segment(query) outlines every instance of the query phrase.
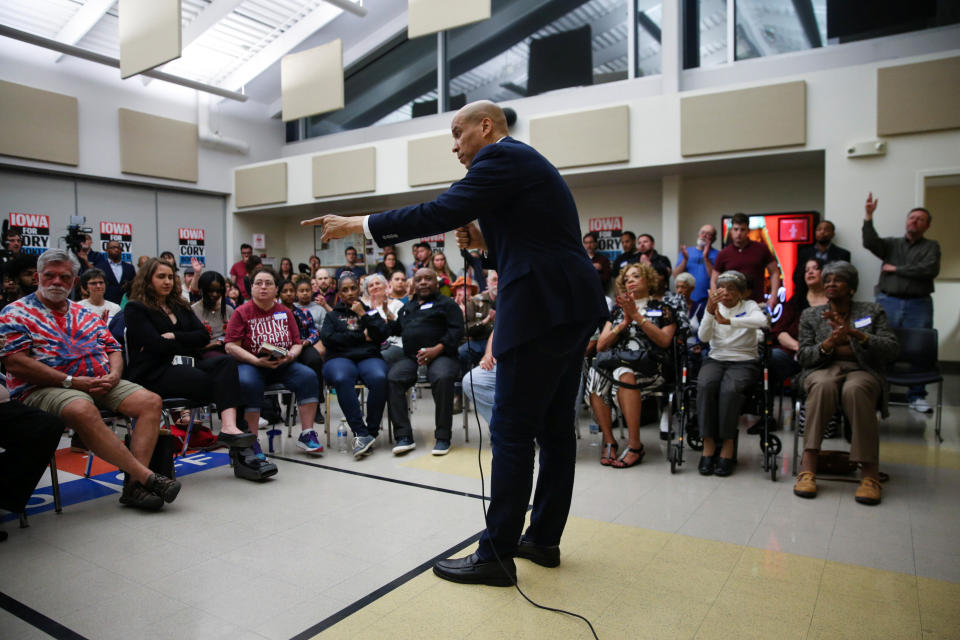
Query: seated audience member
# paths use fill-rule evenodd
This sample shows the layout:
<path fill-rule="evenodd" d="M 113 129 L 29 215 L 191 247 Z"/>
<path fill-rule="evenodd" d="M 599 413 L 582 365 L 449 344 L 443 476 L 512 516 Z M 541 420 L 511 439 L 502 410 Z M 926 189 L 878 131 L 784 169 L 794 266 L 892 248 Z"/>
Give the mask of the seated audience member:
<path fill-rule="evenodd" d="M 462 304 L 457 300 L 463 310 L 466 323 L 466 341 L 458 348 L 458 355 L 461 365 L 461 372 L 466 373 L 478 364 L 484 353 L 488 337 L 492 333 L 496 314 L 495 305 L 497 291 L 495 286 L 481 294 L 477 294 L 477 287 L 473 282 L 469 282 L 471 291 L 469 297 L 461 293 L 465 291 L 466 284 L 463 278 L 459 278 L 453 285 L 458 295 L 464 295 L 465 299 Z M 491 271 L 495 280 L 495 272 Z"/>
<path fill-rule="evenodd" d="M 699 331 L 700 341 L 711 344 L 709 356 L 702 363 L 697 382 L 697 409 L 700 432 L 704 445 L 698 469 L 702 475 L 728 476 L 733 472 L 734 448 L 741 408 L 748 392 L 760 379 L 761 371 L 758 349 L 760 330 L 768 326 L 767 316 L 757 303 L 747 297 L 748 287 L 746 277 L 738 271 L 731 270 L 717 276 L 717 290 L 711 292 Z M 724 441 L 717 456 L 717 439 Z"/>
<path fill-rule="evenodd" d="M 699 341 L 698 332 L 706 306 L 706 301 L 697 302 L 691 297 L 696 288 L 696 280 L 692 274 L 684 272 L 677 275 L 675 279 L 675 286 L 677 294 L 683 298 L 687 311 L 687 336 L 686 343 L 688 362 L 687 369 L 688 381 L 697 379 L 705 346 Z"/>
<path fill-rule="evenodd" d="M 599 240 L 596 232 L 590 231 L 582 237 L 582 242 L 585 250 L 593 265 L 598 272 L 603 290 L 606 291 L 611 281 L 611 267 L 610 262 L 606 255 L 598 252 L 598 246 Z"/>
<path fill-rule="evenodd" d="M 198 279 L 198 285 L 202 298 L 190 306 L 194 313 L 208 331 L 209 335 L 209 341 L 202 349 L 202 358 L 211 357 L 216 354 L 225 354 L 225 332 L 227 324 L 234 311 L 234 307 L 224 303 L 224 293 L 229 286 L 222 275 L 214 271 L 209 271 L 202 274 Z"/>
<path fill-rule="evenodd" d="M 323 307 L 325 311 L 329 312 L 336 303 L 337 286 L 334 280 L 326 269 L 318 269 L 315 273 L 315 278 L 318 284 L 318 290 L 314 295 L 314 300 Z"/>
<path fill-rule="evenodd" d="M 108 325 L 111 319 L 121 310 L 120 306 L 104 298 L 106 287 L 104 271 L 94 267 L 87 270 L 80 277 L 79 281 L 81 290 L 84 297 L 78 303 L 101 318 Z"/>
<path fill-rule="evenodd" d="M 0 462 L 0 508 L 12 512 L 23 512 L 34 490 L 56 451 L 65 427 L 58 417 L 11 400 L 7 387 L 0 383 Z M 3 340 L 0 336 L 0 350 L 3 346 Z"/>
<path fill-rule="evenodd" d="M 6 264 L 8 274 L 16 286 L 16 299 L 24 297 L 33 293 L 37 290 L 38 283 L 37 256 L 30 254 L 21 253 L 18 257 L 12 260 Z"/>
<path fill-rule="evenodd" d="M 873 506 L 882 501 L 878 470 L 879 448 L 877 412 L 878 405 L 884 417 L 888 415 L 887 403 L 888 387 L 884 373 L 887 364 L 895 359 L 899 349 L 895 333 L 888 327 L 885 313 L 879 304 L 852 300 L 859 283 L 857 270 L 847 261 L 835 261 L 825 265 L 822 274 L 828 304 L 805 309 L 800 318 L 798 359 L 803 369 L 800 381 L 807 395 L 803 458 L 793 493 L 803 498 L 814 498 L 817 493 L 815 478 L 817 461 L 824 430 L 837 408 L 841 406 L 852 427 L 851 462 L 860 463 L 861 483 L 855 494 L 855 501 Z"/>
<path fill-rule="evenodd" d="M 300 337 L 301 351 L 297 361 L 311 368 L 317 376 L 321 391 L 323 386 L 322 370 L 324 362 L 323 358 L 324 348 L 323 344 L 320 340 L 319 329 L 315 323 L 311 314 L 304 309 L 298 308 L 295 303 L 296 297 L 296 290 L 293 282 L 285 281 L 280 288 L 279 300 L 282 305 L 292 312 L 296 321 Z"/>
<path fill-rule="evenodd" d="M 122 246 L 119 241 L 112 240 L 106 243 L 106 253 L 89 252 L 91 265 L 100 269 L 105 275 L 106 288 L 105 293 L 105 298 L 123 307 L 123 299 L 129 292 L 129 288 L 137 271 L 132 264 L 123 260 Z"/>
<path fill-rule="evenodd" d="M 315 326 L 319 329 L 322 325 L 326 311 L 323 306 L 314 301 L 313 296 L 313 292 L 311 280 L 308 276 L 304 275 L 295 281 L 296 293 L 296 298 L 295 307 L 304 310 L 310 314 L 313 319 Z"/>
<path fill-rule="evenodd" d="M 314 255 L 310 255 L 308 259 L 308 263 L 309 269 L 308 274 L 309 274 L 315 277 L 316 272 L 321 268 L 321 262 L 318 256 Z"/>
<path fill-rule="evenodd" d="M 0 289 L 0 309 L 19 298 L 19 290 L 16 282 L 10 273 L 9 268 L 9 263 L 0 263 L 0 285 L 3 285 Z"/>
<path fill-rule="evenodd" d="M 403 305 L 409 301 L 407 279 L 403 271 L 394 271 L 389 280 L 389 295 L 391 299 L 399 300 Z"/>
<path fill-rule="evenodd" d="M 398 261 L 395 253 L 385 253 L 382 261 L 376 265 L 374 272 L 380 274 L 388 281 L 394 272 L 398 270 L 404 271 L 403 265 Z"/>
<path fill-rule="evenodd" d="M 640 439 L 641 408 L 644 394 L 663 385 L 669 374 L 669 348 L 677 328 L 675 312 L 663 302 L 652 297 L 652 291 L 658 284 L 658 275 L 651 265 L 637 261 L 622 269 L 616 283 L 618 307 L 614 309 L 611 319 L 604 324 L 597 343 L 598 355 L 588 373 L 586 392 L 603 435 L 602 465 L 620 468 L 627 468 L 640 464 L 645 454 L 644 446 Z M 618 402 L 628 429 L 628 448 L 617 458 L 618 444 L 613 434 L 611 412 L 614 401 Z M 607 368 L 603 363 L 606 357 L 603 352 L 611 352 L 610 356 L 619 355 L 620 361 Z M 623 362 L 625 356 L 630 356 L 631 366 Z"/>
<path fill-rule="evenodd" d="M 806 290 L 805 277 L 805 265 L 812 259 L 818 259 L 824 264 L 832 261 L 839 260 L 850 262 L 851 256 L 849 251 L 833 243 L 836 231 L 835 226 L 831 221 L 823 220 L 817 226 L 815 230 L 815 240 L 814 244 L 800 248 L 797 253 L 797 261 L 793 276 L 794 286 L 794 296 L 805 294 Z"/>
<path fill-rule="evenodd" d="M 432 250 L 429 243 L 423 242 L 413 244 L 412 248 L 413 258 L 412 264 L 407 268 L 406 275 L 408 279 L 412 281 L 417 271 L 423 268 L 431 268 L 430 260 L 432 255 Z"/>
<path fill-rule="evenodd" d="M 464 375 L 462 381 L 462 387 L 467 398 L 474 403 L 477 413 L 484 418 L 488 425 L 491 421 L 495 396 L 496 384 L 496 359 L 492 353 L 493 335 L 492 331 L 485 345 L 484 352 L 478 365 Z"/>
<path fill-rule="evenodd" d="M 159 258 L 160 261 L 165 262 L 176 269 L 177 265 L 176 258 L 172 252 L 168 251 L 164 251 L 160 253 Z"/>
<path fill-rule="evenodd" d="M 388 295 L 387 290 L 387 281 L 379 274 L 372 274 L 364 279 L 361 285 L 361 301 L 370 309 L 375 309 L 384 321 L 388 324 L 396 320 L 398 313 L 405 303 Z M 404 357 L 402 343 L 402 338 L 398 335 L 389 335 L 380 346 L 382 356 L 388 366 Z"/>
<path fill-rule="evenodd" d="M 430 267 L 436 274 L 438 278 L 439 288 L 439 294 L 449 297 L 452 297 L 452 284 L 456 278 L 455 275 L 448 265 L 445 255 L 441 251 L 437 251 L 432 254 Z"/>
<path fill-rule="evenodd" d="M 334 277 L 335 281 L 339 281 L 340 277 L 345 273 L 352 273 L 358 278 L 362 278 L 366 273 L 366 269 L 363 263 L 358 256 L 357 250 L 353 246 L 348 246 L 345 250 L 345 258 L 346 264 L 336 270 Z"/>
<path fill-rule="evenodd" d="M 243 287 L 240 289 L 248 293 L 244 296 L 246 300 L 252 299 L 252 279 L 258 271 L 264 268 L 264 266 L 260 257 L 256 255 L 252 255 L 245 261 L 245 266 L 247 273 L 243 280 Z"/>
<path fill-rule="evenodd" d="M 803 290 L 795 290 L 794 294 L 784 305 L 781 317 L 772 328 L 772 337 L 775 345 L 770 355 L 769 372 L 771 389 L 780 389 L 786 379 L 793 377 L 801 369 L 795 358 L 798 350 L 799 323 L 802 312 L 809 307 L 821 306 L 827 303 L 822 281 L 822 270 L 825 262 L 818 258 L 809 258 L 803 265 Z"/>
<path fill-rule="evenodd" d="M 285 282 L 292 282 L 296 274 L 292 261 L 289 257 L 283 257 L 280 262 L 278 273 L 281 284 Z"/>
<path fill-rule="evenodd" d="M 381 344 L 388 334 L 387 326 L 380 314 L 361 302 L 357 276 L 346 272 L 339 281 L 337 305 L 326 315 L 321 332 L 321 339 L 326 347 L 326 359 L 323 369 L 324 379 L 336 389 L 338 402 L 354 435 L 353 455 L 358 459 L 370 453 L 378 433 L 387 397 L 387 364 L 380 356 Z M 367 387 L 367 412 L 365 421 L 355 388 L 359 380 Z M 374 274 L 375 281 L 382 286 L 380 274 Z"/>
<path fill-rule="evenodd" d="M 48 249 L 38 259 L 40 278 L 38 291 L 7 306 L 0 315 L 0 336 L 5 339 L 0 355 L 8 374 L 7 383 L 13 399 L 61 418 L 65 424 L 76 431 L 94 454 L 128 473 L 120 499 L 122 504 L 155 510 L 174 500 L 180 489 L 180 483 L 154 473 L 147 467 L 159 434 L 161 403 L 159 396 L 121 377 L 123 362 L 120 346 L 97 316 L 67 298 L 79 269 L 79 263 L 67 252 L 59 249 Z M 105 408 L 138 420 L 129 451 L 100 418 L 99 408 Z"/>
<path fill-rule="evenodd" d="M 324 451 L 313 427 L 320 393 L 319 382 L 312 368 L 296 361 L 303 349 L 294 313 L 277 303 L 278 279 L 272 269 L 263 268 L 253 276 L 251 284 L 251 300 L 238 307 L 229 321 L 226 332 L 226 352 L 239 362 L 238 369 L 240 383 L 246 406 L 245 419 L 252 432 L 256 434 L 264 401 L 263 391 L 266 385 L 280 383 L 295 394 L 302 429 L 296 446 L 307 453 L 319 455 Z M 264 456 L 256 440 L 252 445 L 259 457 Z"/>
<path fill-rule="evenodd" d="M 435 443 L 432 455 L 444 455 L 449 452 L 452 428 L 454 385 L 461 378 L 457 350 L 463 334 L 462 313 L 454 300 L 440 294 L 437 275 L 432 269 L 422 269 L 413 277 L 417 295 L 400 310 L 397 320 L 391 323 L 391 332 L 402 337 L 405 357 L 394 363 L 388 372 L 389 404 L 390 416 L 395 428 L 396 443 L 393 454 L 405 453 L 415 448 L 405 393 L 417 382 L 419 365 L 425 367 L 435 403 Z"/>
<path fill-rule="evenodd" d="M 163 397 L 181 397 L 197 402 L 214 402 L 220 415 L 222 427 L 218 440 L 228 446 L 249 447 L 254 438 L 240 430 L 237 423 L 238 407 L 243 405 L 236 360 L 224 354 L 201 359 L 202 352 L 210 343 L 210 334 L 182 297 L 179 284 L 172 269 L 167 263 L 152 259 L 137 274 L 131 286 L 130 299 L 124 310 L 129 360 L 126 377 Z M 173 357 L 179 355 L 194 358 L 194 365 L 172 364 Z"/>
<path fill-rule="evenodd" d="M 234 282 L 228 282 L 226 290 L 225 301 L 231 309 L 235 309 L 241 305 L 244 301 L 240 288 Z"/>

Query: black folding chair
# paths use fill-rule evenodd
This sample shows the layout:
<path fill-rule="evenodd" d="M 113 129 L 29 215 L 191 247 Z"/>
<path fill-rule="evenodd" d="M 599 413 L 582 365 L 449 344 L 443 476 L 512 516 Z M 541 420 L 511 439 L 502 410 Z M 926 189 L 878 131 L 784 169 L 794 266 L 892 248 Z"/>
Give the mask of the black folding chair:
<path fill-rule="evenodd" d="M 941 431 L 943 379 L 938 362 L 938 333 L 936 329 L 918 328 L 893 328 L 899 342 L 900 350 L 896 361 L 887 373 L 887 380 L 891 385 L 904 386 L 923 385 L 937 383 L 938 389 L 935 416 L 935 434 L 939 443 L 943 442 Z M 891 402 L 890 405 L 908 405 L 907 402 Z"/>

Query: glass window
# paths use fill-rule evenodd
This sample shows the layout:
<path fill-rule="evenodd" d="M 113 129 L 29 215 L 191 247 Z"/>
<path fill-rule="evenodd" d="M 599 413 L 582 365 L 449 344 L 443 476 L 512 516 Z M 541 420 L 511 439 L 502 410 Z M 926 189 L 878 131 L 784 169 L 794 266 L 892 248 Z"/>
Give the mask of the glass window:
<path fill-rule="evenodd" d="M 727 36 L 727 0 L 697 0 L 698 10 L 698 64 L 691 66 L 708 67 L 728 63 Z"/>
<path fill-rule="evenodd" d="M 826 22 L 827 0 L 813 0 L 806 2 L 795 2 L 791 0 L 736 0 L 736 59 L 740 60 L 804 50 L 823 46 L 827 38 Z"/>
<path fill-rule="evenodd" d="M 386 44 L 345 70 L 344 87 L 345 107 L 341 110 L 306 118 L 306 138 L 379 124 L 408 120 L 413 117 L 414 103 L 436 97 L 437 73 L 437 39 L 435 35 L 428 35 L 410 40 L 404 37 Z"/>
<path fill-rule="evenodd" d="M 662 70 L 661 61 L 661 33 L 662 5 L 658 2 L 646 2 L 639 0 L 637 8 L 637 33 L 636 76 L 640 77 L 660 74 Z"/>
<path fill-rule="evenodd" d="M 501 101 L 537 94 L 560 88 L 596 84 L 626 79 L 628 75 L 627 0 L 526 0 L 522 2 L 507 0 L 494 0 L 490 20 L 451 30 L 448 35 L 448 57 L 450 106 L 482 99 Z"/>

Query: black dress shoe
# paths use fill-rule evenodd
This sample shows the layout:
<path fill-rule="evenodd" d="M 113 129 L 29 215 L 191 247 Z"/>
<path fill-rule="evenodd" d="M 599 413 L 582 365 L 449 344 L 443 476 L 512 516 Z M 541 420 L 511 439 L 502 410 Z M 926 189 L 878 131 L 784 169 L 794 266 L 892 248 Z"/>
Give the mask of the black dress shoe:
<path fill-rule="evenodd" d="M 560 553 L 559 546 L 549 546 L 536 544 L 521 538 L 516 553 L 516 557 L 527 559 L 541 566 L 551 568 L 559 566 L 560 562 Z"/>
<path fill-rule="evenodd" d="M 728 458 L 718 457 L 713 475 L 720 477 L 724 477 L 729 476 L 733 473 L 733 469 L 735 464 L 733 458 Z"/>
<path fill-rule="evenodd" d="M 698 465 L 698 470 L 700 474 L 706 476 L 713 475 L 715 471 L 716 457 L 714 456 L 708 456 L 702 455 Z"/>
<path fill-rule="evenodd" d="M 441 560 L 435 563 L 433 570 L 438 577 L 457 583 L 507 587 L 512 586 L 516 583 L 516 568 L 513 558 L 502 558 L 503 568 L 496 559 L 489 561 L 482 561 L 475 552 L 465 558 Z"/>

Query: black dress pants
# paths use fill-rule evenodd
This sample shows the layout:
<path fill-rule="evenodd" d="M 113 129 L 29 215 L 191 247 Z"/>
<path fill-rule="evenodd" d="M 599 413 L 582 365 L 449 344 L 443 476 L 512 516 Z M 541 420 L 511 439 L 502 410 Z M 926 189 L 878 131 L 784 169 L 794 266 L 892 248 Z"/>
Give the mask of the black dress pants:
<path fill-rule="evenodd" d="M 157 378 L 149 383 L 134 380 L 163 398 L 174 397 L 182 397 L 198 403 L 214 402 L 219 410 L 241 407 L 245 404 L 241 393 L 236 360 L 228 355 L 209 357 L 195 360 L 195 366 L 179 365 L 171 365 Z"/>
<path fill-rule="evenodd" d="M 18 513 L 24 510 L 27 502 L 55 452 L 65 428 L 63 423 L 58 417 L 13 401 L 0 403 L 0 445 L 4 450 L 0 455 L 0 508 Z"/>
<path fill-rule="evenodd" d="M 435 407 L 435 439 L 450 441 L 452 434 L 452 426 L 454 386 L 461 378 L 459 360 L 442 354 L 427 365 L 427 378 L 431 386 Z M 388 389 L 389 414 L 394 426 L 395 438 L 412 438 L 413 434 L 405 393 L 416 383 L 418 366 L 415 359 L 405 357 L 392 365 L 387 375 Z"/>

